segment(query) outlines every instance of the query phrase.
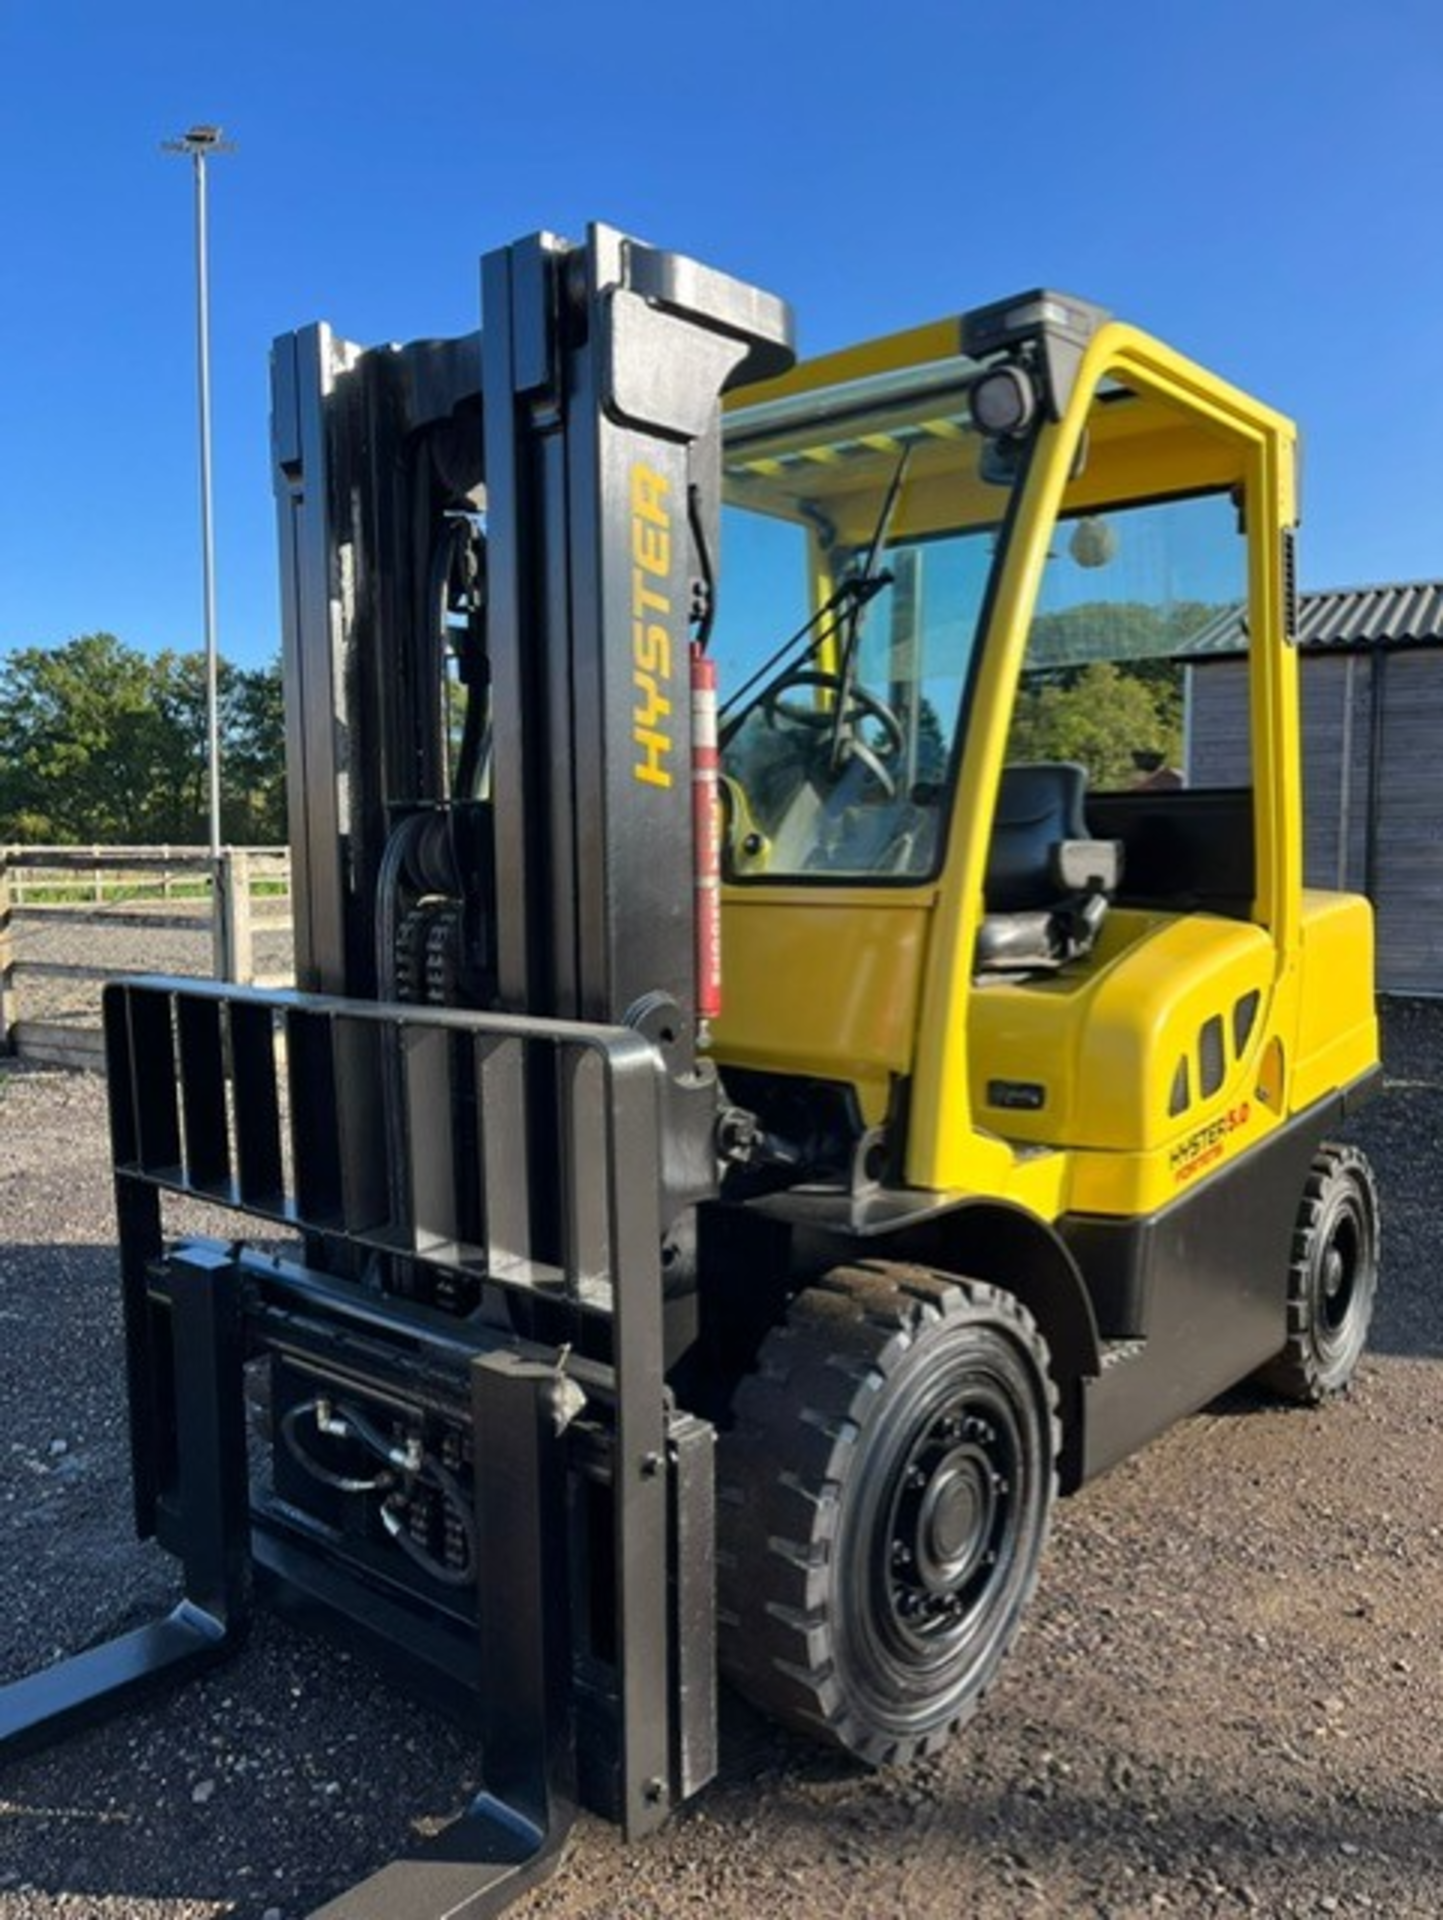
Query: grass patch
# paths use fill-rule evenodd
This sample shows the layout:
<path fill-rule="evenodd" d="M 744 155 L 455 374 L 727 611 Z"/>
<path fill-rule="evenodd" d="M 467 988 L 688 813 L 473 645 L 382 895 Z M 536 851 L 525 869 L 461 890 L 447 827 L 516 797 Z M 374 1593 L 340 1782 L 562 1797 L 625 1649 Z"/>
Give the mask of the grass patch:
<path fill-rule="evenodd" d="M 24 884 L 17 905 L 21 910 L 29 905 L 70 906 L 140 904 L 162 905 L 176 901 L 207 901 L 213 891 L 208 880 L 173 881 L 168 890 L 159 882 L 103 882 L 97 891 L 92 883 Z M 249 888 L 251 898 L 288 898 L 291 890 L 285 881 L 256 879 Z"/>

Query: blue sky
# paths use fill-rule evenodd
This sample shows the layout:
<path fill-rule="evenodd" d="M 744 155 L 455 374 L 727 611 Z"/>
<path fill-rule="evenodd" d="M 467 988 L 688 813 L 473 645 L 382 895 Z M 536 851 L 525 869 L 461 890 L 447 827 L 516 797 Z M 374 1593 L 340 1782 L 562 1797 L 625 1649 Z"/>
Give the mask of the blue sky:
<path fill-rule="evenodd" d="M 1442 15 L 1434 0 L 1343 7 L 1332 0 L 1123 0 L 1109 8 L 796 0 L 727 0 L 726 6 L 439 0 L 256 0 L 220 5 L 0 0 L 0 167 L 5 261 L 0 314 L 0 653 L 104 627 L 145 648 L 199 644 L 190 171 L 157 143 L 198 120 L 221 122 L 240 149 L 211 168 L 216 514 L 221 649 L 249 665 L 279 644 L 267 420 L 267 353 L 274 334 L 320 317 L 361 341 L 465 331 L 477 324 L 479 254 L 542 225 L 573 236 L 599 217 L 772 287 L 792 300 L 809 353 L 1044 283 L 1070 288 L 1150 328 L 1299 418 L 1305 430 L 1303 584 L 1321 586 L 1443 574 L 1438 448 L 1443 444 Z"/>

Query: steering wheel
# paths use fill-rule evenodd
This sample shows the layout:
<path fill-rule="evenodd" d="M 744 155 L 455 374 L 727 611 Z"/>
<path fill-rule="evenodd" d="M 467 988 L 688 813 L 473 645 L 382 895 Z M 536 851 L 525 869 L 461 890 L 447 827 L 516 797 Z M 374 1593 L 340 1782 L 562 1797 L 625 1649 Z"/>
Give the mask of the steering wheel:
<path fill-rule="evenodd" d="M 901 721 L 889 705 L 853 679 L 848 685 L 841 674 L 807 667 L 792 672 L 768 691 L 761 703 L 767 724 L 775 726 L 779 720 L 817 732 L 830 729 L 834 735 L 830 760 L 832 773 L 839 774 L 850 760 L 859 760 L 890 798 L 896 797 L 896 781 L 887 762 L 901 758 L 906 740 Z M 795 688 L 827 690 L 835 697 L 831 709 L 789 697 Z M 881 732 L 876 745 L 862 738 L 859 728 L 862 720 L 872 720 Z"/>

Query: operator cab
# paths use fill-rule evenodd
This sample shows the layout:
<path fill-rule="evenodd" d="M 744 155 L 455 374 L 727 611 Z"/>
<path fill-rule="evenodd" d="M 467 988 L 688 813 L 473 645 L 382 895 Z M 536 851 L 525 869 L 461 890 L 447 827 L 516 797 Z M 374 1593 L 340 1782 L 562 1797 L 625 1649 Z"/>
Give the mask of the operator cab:
<path fill-rule="evenodd" d="M 725 1008 L 714 1051 L 723 1072 L 805 1087 L 839 1090 L 858 1134 L 894 1124 L 938 1018 L 965 1028 L 971 1119 L 1020 1147 L 1152 1147 L 1217 1081 L 1196 1059 L 1198 1024 L 1231 1020 L 1239 1037 L 1222 1077 L 1240 1079 L 1274 970 L 1276 902 L 1258 883 L 1259 861 L 1282 804 L 1271 788 L 1254 804 L 1256 750 L 1246 718 L 1225 737 L 1199 727 L 1194 682 L 1215 635 L 1236 636 L 1256 602 L 1260 540 L 1249 538 L 1248 496 L 1259 481 L 1245 441 L 1131 369 L 1099 378 L 1061 499 L 1045 500 L 1039 446 L 1056 431 L 1067 393 L 1035 391 L 1075 375 L 1085 341 L 1105 317 L 1048 295 L 1033 307 L 1071 313 L 1074 336 L 1060 375 L 1055 340 L 1033 355 L 974 317 L 804 366 L 788 379 L 739 394 L 726 421 L 722 593 L 712 645 L 722 686 Z M 1117 1079 L 1099 1042 L 1111 995 L 1153 994 L 1172 926 L 1199 918 L 1232 923 L 1212 936 L 1230 1002 L 1165 1022 L 1167 1061 L 1148 1062 L 1146 1094 L 1123 1115 L 1095 1080 Z M 1264 711 L 1253 665 L 1242 713 Z"/>
<path fill-rule="evenodd" d="M 926 512 L 925 501 L 976 465 L 980 443 L 966 414 L 970 363 L 959 362 L 902 384 L 887 376 L 840 389 L 814 414 L 814 396 L 751 408 L 738 415 L 727 445 L 724 591 L 717 649 L 723 690 L 722 745 L 729 819 L 729 876 L 735 880 L 916 883 L 936 874 L 944 851 L 945 799 L 1004 496 L 987 495 L 980 522 Z"/>

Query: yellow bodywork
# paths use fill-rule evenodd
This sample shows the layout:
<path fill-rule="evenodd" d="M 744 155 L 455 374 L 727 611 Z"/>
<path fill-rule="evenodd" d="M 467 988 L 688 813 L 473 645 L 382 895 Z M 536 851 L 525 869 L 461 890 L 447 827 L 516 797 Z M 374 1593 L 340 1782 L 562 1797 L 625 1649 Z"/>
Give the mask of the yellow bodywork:
<path fill-rule="evenodd" d="M 864 1120 L 871 1126 L 884 1120 L 897 1078 L 911 1073 L 916 1044 L 919 992 L 936 888 L 898 891 L 862 888 L 788 889 L 727 889 L 723 932 L 727 1014 L 720 1026 L 718 1050 L 733 1065 L 846 1080 L 856 1087 Z"/>
<path fill-rule="evenodd" d="M 1290 422 L 1140 332 L 1109 321 L 1091 339 L 1062 421 L 1043 425 L 985 627 L 940 877 L 924 886 L 737 884 L 723 891 L 725 1013 L 714 1038 L 718 1062 L 851 1083 L 866 1123 L 881 1123 L 909 1081 L 905 1173 L 913 1187 L 998 1196 L 1053 1219 L 1065 1211 L 1132 1217 L 1165 1206 L 1307 1107 L 1365 1075 L 1377 1063 L 1370 908 L 1358 898 L 1304 892 L 1296 655 L 1285 634 L 1281 533 L 1295 521 L 1295 434 Z M 1246 506 L 1256 890 L 1251 918 L 1114 908 L 1092 955 L 1050 977 L 978 982 L 973 974 L 992 815 L 1034 603 L 1057 517 L 1093 506 L 1229 487 Z M 942 430 L 916 456 L 896 535 L 996 521 L 997 491 L 959 472 Z M 747 407 L 958 353 L 955 321 L 817 361 L 743 398 Z M 818 462 L 804 483 L 846 537 L 864 540 L 876 509 Z M 786 512 L 786 473 L 762 455 L 753 475 L 765 511 Z M 1126 405 L 1094 406 L 1100 385 L 1125 383 Z M 1089 457 L 1074 478 L 1084 431 Z"/>

